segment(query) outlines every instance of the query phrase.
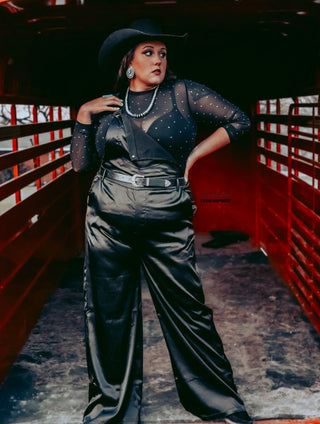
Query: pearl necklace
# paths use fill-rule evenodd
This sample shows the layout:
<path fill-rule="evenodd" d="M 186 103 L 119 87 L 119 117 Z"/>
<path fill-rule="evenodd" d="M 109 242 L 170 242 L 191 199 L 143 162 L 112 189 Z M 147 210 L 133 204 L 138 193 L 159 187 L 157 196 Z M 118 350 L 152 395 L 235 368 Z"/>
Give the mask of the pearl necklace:
<path fill-rule="evenodd" d="M 141 118 L 145 116 L 149 113 L 153 106 L 156 98 L 157 92 L 159 88 L 159 85 L 155 88 L 153 96 L 150 103 L 148 107 L 145 111 L 138 114 L 135 114 L 130 111 L 128 106 L 128 102 L 129 86 L 127 89 L 125 97 L 125 108 L 128 115 L 135 118 Z"/>

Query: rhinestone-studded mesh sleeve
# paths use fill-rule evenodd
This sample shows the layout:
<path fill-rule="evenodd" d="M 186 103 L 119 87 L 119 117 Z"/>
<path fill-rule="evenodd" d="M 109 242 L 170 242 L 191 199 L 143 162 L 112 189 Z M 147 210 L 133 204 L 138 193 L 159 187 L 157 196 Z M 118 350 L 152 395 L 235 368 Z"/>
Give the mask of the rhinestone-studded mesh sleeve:
<path fill-rule="evenodd" d="M 185 80 L 188 96 L 188 101 L 190 109 L 197 122 L 212 126 L 214 128 L 223 127 L 228 133 L 231 142 L 235 141 L 249 130 L 250 126 L 250 121 L 246 114 L 236 106 L 211 89 L 196 82 Z"/>
<path fill-rule="evenodd" d="M 91 124 L 83 124 L 77 121 L 76 122 L 71 142 L 71 148 L 70 152 L 72 165 L 73 169 L 77 172 L 87 172 L 95 170 L 97 167 L 98 162 L 99 164 L 98 156 L 95 145 L 95 126 Z"/>

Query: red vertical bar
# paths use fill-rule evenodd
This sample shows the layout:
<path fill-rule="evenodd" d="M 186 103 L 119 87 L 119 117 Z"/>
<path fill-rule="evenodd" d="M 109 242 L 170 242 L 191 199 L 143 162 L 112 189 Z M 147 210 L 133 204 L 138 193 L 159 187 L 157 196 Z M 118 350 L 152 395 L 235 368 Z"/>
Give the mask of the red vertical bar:
<path fill-rule="evenodd" d="M 270 105 L 270 101 L 268 98 L 266 105 L 266 114 L 269 115 L 270 115 L 270 111 L 271 109 Z M 270 132 L 271 125 L 268 121 L 266 124 L 266 132 Z M 268 140 L 266 140 L 266 145 L 267 149 L 270 149 L 271 147 L 271 142 Z M 267 165 L 270 169 L 271 165 L 271 159 L 267 158 Z"/>
<path fill-rule="evenodd" d="M 70 107 L 70 117 L 72 120 L 76 120 L 77 116 L 77 111 L 74 107 Z"/>
<path fill-rule="evenodd" d="M 317 172 L 316 163 L 317 165 L 318 159 L 316 162 L 316 113 L 317 107 L 313 106 L 312 111 L 313 130 L 312 143 L 313 143 L 312 148 L 312 165 L 313 169 L 312 182 L 312 188 L 318 188 L 316 172 Z M 315 249 L 312 245 L 312 254 L 310 259 L 312 263 L 311 270 L 312 274 L 311 275 L 312 280 L 314 283 L 316 279 L 315 274 L 315 268 L 316 262 L 314 252 L 315 254 Z M 313 212 L 317 215 L 316 207 L 316 193 L 314 189 L 312 192 L 312 208 Z M 316 220 L 312 218 L 312 230 L 313 236 L 316 236 Z"/>
<path fill-rule="evenodd" d="M 50 106 L 49 109 L 49 121 L 52 122 L 54 121 L 54 115 L 53 106 Z M 50 140 L 53 141 L 55 140 L 55 135 L 54 131 L 50 131 Z M 52 150 L 51 153 L 51 160 L 54 161 L 55 159 L 55 150 Z M 56 170 L 53 170 L 52 173 L 52 178 L 55 179 L 56 177 Z"/>
<path fill-rule="evenodd" d="M 260 239 L 260 220 L 261 198 L 261 191 L 260 172 L 261 168 L 256 165 L 258 160 L 260 163 L 260 158 L 257 157 L 257 148 L 259 140 L 257 137 L 256 129 L 261 130 L 261 123 L 259 123 L 259 128 L 254 128 L 253 135 L 254 139 L 253 142 L 254 148 L 256 152 L 255 157 L 255 168 L 257 172 L 257 176 L 255 180 L 256 201 L 255 204 L 255 229 L 256 245 L 260 245 L 261 240 Z M 260 102 L 258 101 L 254 112 L 256 117 L 261 113 Z"/>
<path fill-rule="evenodd" d="M 292 185 L 292 140 L 293 136 L 292 129 L 295 129 L 292 125 L 292 117 L 294 114 L 294 108 L 295 110 L 294 104 L 291 104 L 289 108 L 288 121 L 288 209 L 287 244 L 287 262 L 286 271 L 287 277 L 290 282 L 290 275 L 292 268 L 291 246 L 292 228 L 292 202 L 293 200 Z"/>
<path fill-rule="evenodd" d="M 33 123 L 38 123 L 38 118 L 37 107 L 35 104 L 33 107 Z M 40 166 L 40 157 L 35 157 L 34 160 L 34 168 L 36 168 Z M 38 134 L 34 134 L 33 139 L 34 137 L 34 144 L 35 146 L 39 145 L 39 136 Z M 38 191 L 41 187 L 41 179 L 38 179 L 36 182 L 37 189 Z"/>
<path fill-rule="evenodd" d="M 299 109 L 299 107 L 294 107 L 293 110 L 293 115 L 298 116 L 300 114 Z M 299 155 L 299 150 L 298 148 L 294 148 L 294 153 L 297 155 Z M 299 172 L 295 169 L 294 171 L 294 175 L 298 177 L 299 176 Z M 294 126 L 294 130 L 298 132 L 299 130 L 299 126 Z M 297 134 L 293 136 L 293 137 L 298 140 L 299 138 L 299 134 Z M 298 104 L 299 102 L 299 100 L 298 96 L 295 100 L 295 103 Z"/>
<path fill-rule="evenodd" d="M 276 114 L 279 115 L 281 114 L 281 104 L 280 99 L 277 99 L 276 106 Z M 278 123 L 276 126 L 276 132 L 277 134 L 281 134 L 281 125 Z M 276 149 L 277 153 L 281 153 L 281 144 L 279 143 L 277 143 Z M 281 170 L 281 165 L 278 161 L 277 163 L 277 171 L 280 172 Z"/>
<path fill-rule="evenodd" d="M 60 105 L 58 108 L 58 120 L 61 121 L 62 121 L 62 109 Z M 59 132 L 59 139 L 62 139 L 63 137 L 63 131 L 60 127 Z M 63 147 L 61 147 L 59 151 L 59 155 L 60 157 L 64 155 Z M 61 175 L 63 172 L 64 174 L 64 168 L 63 164 L 60 168 Z"/>
<path fill-rule="evenodd" d="M 16 106 L 17 105 L 13 104 L 11 106 L 11 125 L 16 125 L 17 121 L 16 114 Z M 18 151 L 18 140 L 19 139 L 15 138 L 13 139 L 12 140 L 12 151 L 14 152 Z M 18 165 L 14 165 L 13 168 L 13 177 L 16 178 L 19 176 L 19 169 Z M 21 194 L 20 190 L 16 192 L 15 193 L 15 198 L 16 204 L 20 202 L 21 200 Z"/>

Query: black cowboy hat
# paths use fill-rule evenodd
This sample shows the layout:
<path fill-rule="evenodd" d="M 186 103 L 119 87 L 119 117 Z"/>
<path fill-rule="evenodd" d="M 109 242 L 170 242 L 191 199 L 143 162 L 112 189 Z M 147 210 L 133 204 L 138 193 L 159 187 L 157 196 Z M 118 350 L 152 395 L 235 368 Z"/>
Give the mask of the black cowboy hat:
<path fill-rule="evenodd" d="M 100 49 L 98 60 L 100 66 L 102 70 L 106 70 L 115 72 L 119 69 L 113 69 L 117 66 L 119 68 L 121 60 L 127 52 L 138 44 L 147 40 L 161 41 L 168 47 L 169 55 L 173 52 L 177 53 L 182 50 L 186 40 L 187 34 L 179 35 L 163 34 L 159 25 L 153 21 L 144 19 L 134 22 L 130 27 L 117 30 L 111 33 L 104 41 Z"/>

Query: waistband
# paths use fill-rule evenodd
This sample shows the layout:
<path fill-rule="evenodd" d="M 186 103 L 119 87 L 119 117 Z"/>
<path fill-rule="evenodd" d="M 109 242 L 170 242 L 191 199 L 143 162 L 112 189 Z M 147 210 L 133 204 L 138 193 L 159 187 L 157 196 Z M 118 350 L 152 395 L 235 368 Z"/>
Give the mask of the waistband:
<path fill-rule="evenodd" d="M 151 176 L 146 176 L 138 174 L 130 175 L 121 173 L 117 171 L 110 170 L 103 167 L 102 166 L 98 172 L 103 178 L 106 177 L 118 181 L 128 183 L 135 187 L 161 187 L 165 188 L 175 186 L 181 186 L 183 187 L 187 185 L 187 183 L 183 177 L 176 178 L 174 177 L 164 177 L 159 176 L 155 177 Z"/>

